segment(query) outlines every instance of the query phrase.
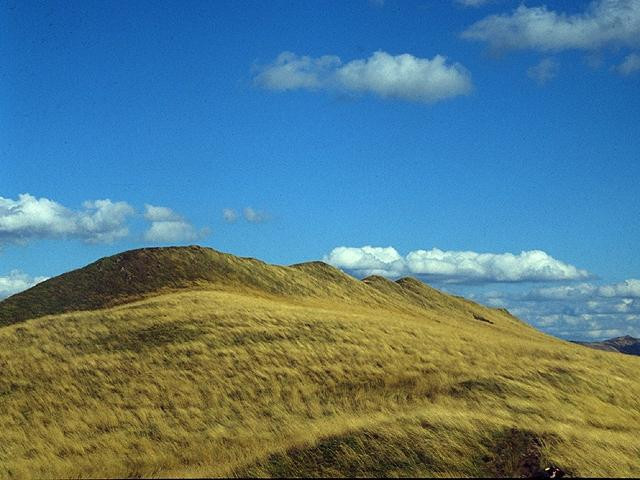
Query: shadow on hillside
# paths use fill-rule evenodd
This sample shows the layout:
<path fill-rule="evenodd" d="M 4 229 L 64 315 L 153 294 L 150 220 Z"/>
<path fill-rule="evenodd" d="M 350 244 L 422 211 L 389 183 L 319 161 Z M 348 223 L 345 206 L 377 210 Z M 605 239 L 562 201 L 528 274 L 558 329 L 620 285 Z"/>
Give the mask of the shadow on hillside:
<path fill-rule="evenodd" d="M 508 477 L 531 478 L 540 477 L 545 467 L 549 465 L 549 461 L 544 457 L 543 450 L 544 443 L 550 439 L 544 439 L 530 431 L 511 428 L 499 432 L 494 435 L 487 447 L 489 454 L 482 457 L 481 461 L 484 466 L 483 470 L 486 475 L 492 477 Z"/>
<path fill-rule="evenodd" d="M 545 478 L 544 468 L 551 464 L 544 454 L 544 445 L 553 442 L 553 438 L 543 438 L 529 431 L 515 428 L 508 428 L 488 435 L 477 445 L 478 455 L 469 462 L 456 463 L 457 455 L 452 451 L 443 456 L 443 450 L 456 448 L 455 446 L 442 444 L 432 437 L 414 438 L 409 441 L 401 435 L 364 430 L 325 437 L 313 445 L 292 448 L 284 452 L 274 453 L 265 459 L 234 473 L 240 477 L 263 476 L 288 477 L 388 477 L 412 475 L 417 477 L 426 476 L 456 475 L 480 477 Z M 431 425 L 424 423 L 423 428 L 430 429 Z"/>

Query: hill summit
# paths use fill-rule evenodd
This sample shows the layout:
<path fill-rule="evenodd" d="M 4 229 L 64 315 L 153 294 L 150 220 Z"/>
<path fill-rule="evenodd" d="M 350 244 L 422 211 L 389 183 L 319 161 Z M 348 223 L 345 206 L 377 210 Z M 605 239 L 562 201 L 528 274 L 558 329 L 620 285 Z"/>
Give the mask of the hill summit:
<path fill-rule="evenodd" d="M 199 246 L 161 247 L 135 249 L 104 258 L 86 266 L 49 279 L 0 302 L 0 325 L 7 325 L 42 316 L 74 311 L 93 310 L 128 303 L 145 297 L 182 289 L 209 288 L 233 291 L 247 291 L 260 295 L 321 298 L 366 305 L 412 311 L 423 308 L 445 310 L 458 309 L 472 318 L 483 318 L 481 312 L 485 307 L 442 293 L 413 278 L 402 278 L 395 282 L 382 277 L 373 276 L 360 281 L 321 261 L 295 264 L 289 267 L 270 265 L 257 259 L 240 257 Z"/>

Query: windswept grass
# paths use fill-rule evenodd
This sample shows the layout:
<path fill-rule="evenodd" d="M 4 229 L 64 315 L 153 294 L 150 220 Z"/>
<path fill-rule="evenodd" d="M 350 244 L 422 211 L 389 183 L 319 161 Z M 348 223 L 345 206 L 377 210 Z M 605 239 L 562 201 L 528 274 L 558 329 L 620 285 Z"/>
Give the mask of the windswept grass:
<path fill-rule="evenodd" d="M 101 310 L 60 314 L 27 320 L 0 328 L 0 478 L 203 476 L 406 476 L 410 475 L 459 476 L 521 475 L 551 461 L 575 476 L 640 476 L 640 383 L 637 378 L 640 358 L 591 350 L 543 335 L 507 314 L 442 294 L 415 281 L 390 282 L 378 279 L 360 282 L 319 263 L 277 268 L 262 264 L 275 278 L 270 291 L 257 282 L 245 287 L 238 271 L 192 288 L 169 292 Z"/>

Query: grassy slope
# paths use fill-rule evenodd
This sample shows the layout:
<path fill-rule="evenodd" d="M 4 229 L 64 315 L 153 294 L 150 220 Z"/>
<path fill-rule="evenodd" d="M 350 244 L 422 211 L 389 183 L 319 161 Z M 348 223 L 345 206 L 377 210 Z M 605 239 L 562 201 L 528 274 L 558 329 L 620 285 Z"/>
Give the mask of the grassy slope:
<path fill-rule="evenodd" d="M 554 462 L 575 475 L 640 476 L 640 382 L 636 379 L 640 358 L 600 352 L 547 337 L 505 313 L 442 294 L 411 279 L 395 283 L 376 277 L 360 282 L 320 263 L 276 268 L 257 261 L 193 250 L 151 251 L 159 256 L 212 255 L 220 264 L 206 281 L 164 271 L 176 282 L 162 287 L 195 286 L 100 310 L 61 314 L 24 321 L 0 327 L 0 478 L 101 476 L 306 475 L 519 475 L 525 461 Z M 57 297 L 58 307 L 67 300 Z"/>

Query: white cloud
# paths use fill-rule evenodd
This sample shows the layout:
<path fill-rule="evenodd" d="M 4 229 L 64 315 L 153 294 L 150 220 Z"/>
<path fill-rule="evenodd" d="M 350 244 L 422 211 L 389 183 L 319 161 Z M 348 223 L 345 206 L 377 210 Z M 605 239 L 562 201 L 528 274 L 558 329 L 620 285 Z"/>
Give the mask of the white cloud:
<path fill-rule="evenodd" d="M 544 58 L 537 64 L 531 67 L 527 71 L 527 75 L 534 80 L 540 85 L 544 85 L 545 84 L 556 76 L 559 67 L 559 63 L 555 60 L 550 58 Z"/>
<path fill-rule="evenodd" d="M 381 96 L 428 103 L 459 95 L 468 94 L 471 90 L 471 84 L 469 74 L 459 63 L 447 65 L 445 56 L 437 55 L 431 60 L 418 58 L 408 54 L 393 56 L 380 51 L 373 54 L 369 59 L 351 61 L 336 71 L 336 78 L 339 84 L 348 91 L 363 92 L 371 92 Z"/>
<path fill-rule="evenodd" d="M 640 299 L 640 280 L 636 279 L 629 279 L 615 284 L 601 285 L 600 286 L 590 283 L 584 283 L 577 285 L 569 285 L 536 289 L 529 292 L 525 295 L 524 299 L 541 300 L 563 300 L 578 299 L 601 298 L 636 298 Z"/>
<path fill-rule="evenodd" d="M 145 204 L 145 213 L 144 215 L 147 220 L 154 222 L 177 221 L 181 220 L 181 217 L 168 207 L 156 206 Z"/>
<path fill-rule="evenodd" d="M 636 72 L 640 71 L 640 54 L 632 53 L 627 55 L 622 63 L 615 68 L 620 74 L 625 76 L 630 75 Z"/>
<path fill-rule="evenodd" d="M 640 45 L 640 0 L 598 0 L 589 4 L 584 12 L 571 15 L 550 10 L 546 6 L 528 7 L 521 5 L 510 14 L 491 15 L 473 24 L 462 34 L 463 38 L 487 42 L 492 49 L 499 51 L 522 49 L 532 49 L 542 51 L 557 51 L 569 49 L 579 49 L 592 50 L 608 46 L 627 46 L 632 47 Z"/>
<path fill-rule="evenodd" d="M 289 52 L 282 52 L 273 63 L 263 68 L 255 78 L 256 83 L 266 88 L 277 90 L 307 89 L 312 90 L 327 89 L 355 93 L 372 93 L 381 97 L 429 103 L 470 93 L 472 86 L 470 75 L 464 67 L 458 63 L 449 64 L 444 56 L 437 55 L 432 59 L 419 58 L 409 54 L 403 54 L 394 56 L 382 51 L 377 51 L 368 58 L 352 60 L 344 65 L 338 56 L 324 56 L 317 58 L 302 56 Z"/>
<path fill-rule="evenodd" d="M 158 222 L 153 222 L 149 229 L 145 233 L 144 237 L 147 241 L 164 243 L 171 242 L 182 242 L 193 241 L 197 239 L 198 235 L 194 228 L 188 223 L 184 221 L 160 221 Z"/>
<path fill-rule="evenodd" d="M 509 253 L 479 253 L 468 251 L 444 251 L 437 249 L 412 251 L 403 257 L 392 247 L 337 247 L 323 258 L 326 262 L 360 276 L 376 274 L 394 278 L 404 275 L 416 275 L 447 283 L 520 282 L 532 282 L 585 279 L 591 276 L 588 272 L 560 261 L 539 250 L 525 251 L 517 255 Z"/>
<path fill-rule="evenodd" d="M 586 283 L 576 285 L 567 285 L 541 288 L 532 290 L 526 294 L 523 298 L 531 300 L 556 300 L 579 299 L 584 299 L 593 295 L 597 288 L 596 286 Z"/>
<path fill-rule="evenodd" d="M 598 287 L 598 292 L 600 296 L 605 297 L 634 298 L 640 298 L 640 280 L 636 279 L 629 279 L 622 282 L 615 284 L 602 286 Z"/>
<path fill-rule="evenodd" d="M 129 231 L 125 224 L 127 217 L 133 214 L 134 210 L 131 206 L 124 202 L 112 202 L 108 199 L 104 200 L 88 201 L 83 203 L 83 207 L 87 210 L 79 213 L 78 224 L 80 231 L 83 232 L 88 242 L 93 243 L 109 243 L 119 238 L 127 237 Z"/>
<path fill-rule="evenodd" d="M 238 216 L 237 212 L 233 209 L 229 208 L 224 208 L 222 211 L 223 219 L 228 223 L 232 223 L 236 221 L 238 217 Z"/>
<path fill-rule="evenodd" d="M 39 283 L 48 279 L 48 277 L 41 276 L 35 277 L 31 277 L 25 273 L 18 270 L 12 270 L 8 276 L 0 276 L 0 299 L 14 294 L 27 289 Z"/>
<path fill-rule="evenodd" d="M 269 219 L 269 215 L 265 212 L 258 211 L 250 207 L 244 207 L 243 212 L 244 218 L 248 221 L 252 223 L 261 223 L 266 221 Z"/>
<path fill-rule="evenodd" d="M 194 227 L 170 208 L 145 204 L 145 218 L 151 222 L 151 225 L 144 235 L 145 240 L 152 242 L 167 243 L 195 241 L 206 233 L 206 231 L 197 232 Z"/>
<path fill-rule="evenodd" d="M 316 89 L 322 88 L 330 82 L 336 68 L 340 66 L 341 62 L 340 57 L 327 55 L 317 58 L 306 56 L 299 56 L 291 52 L 281 52 L 273 63 L 264 68 L 255 78 L 256 82 L 266 88 L 275 90 Z"/>
<path fill-rule="evenodd" d="M 629 328 L 622 329 L 621 327 L 616 329 L 589 330 L 584 333 L 594 341 L 598 340 L 609 339 L 619 337 L 626 335 L 633 334 L 637 337 L 639 336 L 633 328 L 629 329 Z"/>
<path fill-rule="evenodd" d="M 125 202 L 113 202 L 108 199 L 83 202 L 83 210 L 75 211 L 47 198 L 37 198 L 29 194 L 20 194 L 17 200 L 0 197 L 0 241 L 19 242 L 25 242 L 34 239 L 64 237 L 78 238 L 88 243 L 109 243 L 128 235 L 129 231 L 126 225 L 126 219 L 134 213 L 133 208 Z"/>
<path fill-rule="evenodd" d="M 462 5 L 469 7 L 478 7 L 484 5 L 490 1 L 492 0 L 456 0 L 456 2 Z"/>
<path fill-rule="evenodd" d="M 333 249 L 328 255 L 324 257 L 324 261 L 332 265 L 345 270 L 353 272 L 360 276 L 377 275 L 381 275 L 391 277 L 398 277 L 404 274 L 407 268 L 405 260 L 393 247 L 379 247 L 365 246 L 363 247 L 338 247 Z"/>

